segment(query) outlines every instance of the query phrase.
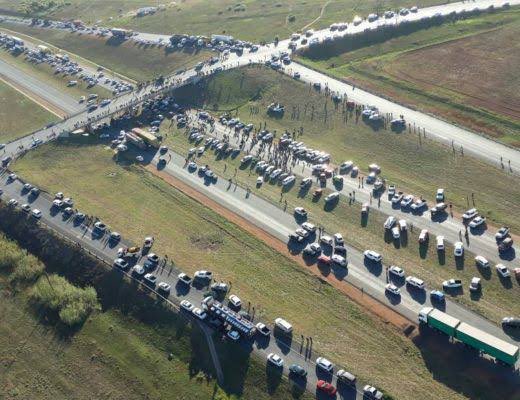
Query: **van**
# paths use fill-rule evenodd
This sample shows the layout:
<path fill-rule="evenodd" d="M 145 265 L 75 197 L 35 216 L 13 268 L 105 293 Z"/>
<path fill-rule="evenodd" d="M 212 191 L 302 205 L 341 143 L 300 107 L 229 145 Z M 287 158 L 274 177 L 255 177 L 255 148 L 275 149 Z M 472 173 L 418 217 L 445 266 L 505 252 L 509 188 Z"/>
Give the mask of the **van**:
<path fill-rule="evenodd" d="M 349 372 L 343 369 L 341 369 L 336 373 L 338 381 L 345 383 L 349 385 L 355 386 L 356 382 L 356 376 L 355 376 Z"/>
<path fill-rule="evenodd" d="M 291 334 L 293 329 L 291 324 L 285 320 L 281 318 L 276 318 L 275 321 L 275 328 L 279 329 L 281 331 L 286 334 Z"/>
<path fill-rule="evenodd" d="M 436 240 L 437 244 L 437 250 L 440 251 L 444 251 L 445 247 L 444 242 L 444 236 L 437 236 Z"/>

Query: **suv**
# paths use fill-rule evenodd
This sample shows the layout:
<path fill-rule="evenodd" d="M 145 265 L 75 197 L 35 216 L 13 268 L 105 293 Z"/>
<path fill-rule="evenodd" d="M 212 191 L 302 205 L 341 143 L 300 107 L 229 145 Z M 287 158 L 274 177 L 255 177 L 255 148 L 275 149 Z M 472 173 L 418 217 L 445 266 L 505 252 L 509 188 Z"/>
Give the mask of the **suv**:
<path fill-rule="evenodd" d="M 462 281 L 459 279 L 450 279 L 443 282 L 443 287 L 445 290 L 448 289 L 457 289 L 462 287 Z"/>
<path fill-rule="evenodd" d="M 457 257 L 463 257 L 464 253 L 464 247 L 462 242 L 456 242 L 454 245 L 454 256 Z"/>
<path fill-rule="evenodd" d="M 471 280 L 469 287 L 470 292 L 477 292 L 481 290 L 481 278 L 475 277 L 474 276 Z"/>
<path fill-rule="evenodd" d="M 498 251 L 501 252 L 505 252 L 511 248 L 513 244 L 513 241 L 511 237 L 506 237 L 498 246 Z"/>
<path fill-rule="evenodd" d="M 479 255 L 475 257 L 475 262 L 477 266 L 482 268 L 486 268 L 486 269 L 490 267 L 490 264 L 488 260 L 482 256 Z"/>
<path fill-rule="evenodd" d="M 425 288 L 425 282 L 420 279 L 416 277 L 412 276 L 408 276 L 406 279 L 406 284 L 414 287 L 418 289 L 424 290 Z"/>
<path fill-rule="evenodd" d="M 382 256 L 378 253 L 372 250 L 367 250 L 363 252 L 365 259 L 367 259 L 371 260 L 375 262 L 381 262 L 382 260 Z"/>
<path fill-rule="evenodd" d="M 365 385 L 363 389 L 363 396 L 366 398 L 376 400 L 381 400 L 383 397 L 383 393 L 378 390 L 374 387 L 369 385 Z"/>
<path fill-rule="evenodd" d="M 387 230 L 390 230 L 395 225 L 397 221 L 395 217 L 391 216 L 389 216 L 385 222 L 384 224 L 384 228 Z"/>
<path fill-rule="evenodd" d="M 495 237 L 497 241 L 500 241 L 504 239 L 509 236 L 510 230 L 510 228 L 506 226 L 504 226 L 499 229 L 495 235 Z"/>
<path fill-rule="evenodd" d="M 478 215 L 478 212 L 476 208 L 472 208 L 472 209 L 467 210 L 463 215 L 462 217 L 464 221 L 468 221 L 474 218 Z"/>
<path fill-rule="evenodd" d="M 338 381 L 344 383 L 354 386 L 355 386 L 357 377 L 355 376 L 349 372 L 343 369 L 341 369 L 336 373 L 337 379 Z"/>

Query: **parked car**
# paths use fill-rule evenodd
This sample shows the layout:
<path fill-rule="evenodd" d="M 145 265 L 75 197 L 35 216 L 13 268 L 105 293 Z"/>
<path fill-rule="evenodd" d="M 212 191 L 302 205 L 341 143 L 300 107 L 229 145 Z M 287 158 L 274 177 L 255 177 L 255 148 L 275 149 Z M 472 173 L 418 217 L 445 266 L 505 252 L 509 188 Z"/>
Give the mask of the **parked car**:
<path fill-rule="evenodd" d="M 383 397 L 383 393 L 378 390 L 374 387 L 369 385 L 365 385 L 363 389 L 363 393 L 364 397 L 373 400 L 381 400 Z"/>
<path fill-rule="evenodd" d="M 520 329 L 520 318 L 508 317 L 504 317 L 506 318 L 503 318 L 501 323 L 503 328 L 509 328 Z"/>
<path fill-rule="evenodd" d="M 401 268 L 397 266 L 393 265 L 391 265 L 388 270 L 389 272 L 389 273 L 401 278 L 405 276 L 405 271 Z"/>
<path fill-rule="evenodd" d="M 432 302 L 443 303 L 445 300 L 445 296 L 443 292 L 439 290 L 432 290 L 430 293 L 430 298 Z"/>
<path fill-rule="evenodd" d="M 347 262 L 346 258 L 338 254 L 333 254 L 331 257 L 332 262 L 342 267 L 347 267 Z"/>
<path fill-rule="evenodd" d="M 484 257 L 480 255 L 477 255 L 475 258 L 475 262 L 478 267 L 484 268 L 486 269 L 490 268 L 490 264 L 488 260 Z"/>
<path fill-rule="evenodd" d="M 477 292 L 481 290 L 481 278 L 477 277 L 472 277 L 469 287 L 470 292 Z"/>
<path fill-rule="evenodd" d="M 229 296 L 229 300 L 230 304 L 231 304 L 236 308 L 240 308 L 242 303 L 239 297 L 233 294 Z"/>
<path fill-rule="evenodd" d="M 320 240 L 322 244 L 329 246 L 333 246 L 334 242 L 333 238 L 332 237 L 327 235 L 323 235 Z"/>
<path fill-rule="evenodd" d="M 335 396 L 337 392 L 337 389 L 330 383 L 326 381 L 322 380 L 318 380 L 316 386 L 317 390 L 321 392 L 325 393 L 330 396 Z"/>
<path fill-rule="evenodd" d="M 498 251 L 501 253 L 508 251 L 512 246 L 513 244 L 513 239 L 510 237 L 506 237 L 498 246 Z"/>
<path fill-rule="evenodd" d="M 420 279 L 416 277 L 412 276 L 408 276 L 406 279 L 406 284 L 416 288 L 419 289 L 424 290 L 425 288 L 425 282 Z"/>
<path fill-rule="evenodd" d="M 478 214 L 478 212 L 476 208 L 474 208 L 467 210 L 462 216 L 463 220 L 465 221 L 469 221 L 476 217 Z"/>
<path fill-rule="evenodd" d="M 340 369 L 336 374 L 338 382 L 346 383 L 346 384 L 350 385 L 355 386 L 357 378 L 352 374 L 344 369 Z"/>
<path fill-rule="evenodd" d="M 381 262 L 382 260 L 382 256 L 378 253 L 372 250 L 365 250 L 363 254 L 364 254 L 365 259 L 367 259 L 376 262 Z"/>
<path fill-rule="evenodd" d="M 333 370 L 333 364 L 327 359 L 323 357 L 319 357 L 316 359 L 316 363 L 317 367 L 323 370 L 328 372 L 332 372 Z"/>
<path fill-rule="evenodd" d="M 486 219 L 485 218 L 481 216 L 477 216 L 469 223 L 469 227 L 473 229 L 477 228 L 485 224 Z"/>
<path fill-rule="evenodd" d="M 511 275 L 509 270 L 505 265 L 498 263 L 500 264 L 497 264 L 495 268 L 496 268 L 498 274 L 503 278 L 509 278 Z"/>
<path fill-rule="evenodd" d="M 298 216 L 303 218 L 307 217 L 307 211 L 302 207 L 296 207 L 294 210 L 294 214 Z"/>
<path fill-rule="evenodd" d="M 386 220 L 384 224 L 384 228 L 387 230 L 390 230 L 395 225 L 397 221 L 395 217 L 391 216 L 389 216 Z"/>
<path fill-rule="evenodd" d="M 191 311 L 195 308 L 193 304 L 187 300 L 182 300 L 180 304 L 183 309 L 189 312 L 193 312 Z"/>
<path fill-rule="evenodd" d="M 462 242 L 456 242 L 454 245 L 454 256 L 457 257 L 463 257 L 464 253 L 464 247 Z"/>
<path fill-rule="evenodd" d="M 194 309 L 193 307 L 192 313 L 194 316 L 200 320 L 205 320 L 207 317 L 207 313 L 201 309 L 197 307 L 195 307 Z"/>
<path fill-rule="evenodd" d="M 267 358 L 268 362 L 275 366 L 275 367 L 282 368 L 283 366 L 283 360 L 278 354 L 274 353 L 270 353 Z"/>
<path fill-rule="evenodd" d="M 396 296 L 400 296 L 400 290 L 397 286 L 392 283 L 388 283 L 385 287 L 385 291 L 391 294 Z"/>
<path fill-rule="evenodd" d="M 307 374 L 307 371 L 301 366 L 297 364 L 292 364 L 289 368 L 289 373 L 292 377 L 293 376 L 301 378 L 306 378 Z"/>
<path fill-rule="evenodd" d="M 438 251 L 444 251 L 445 249 L 444 240 L 444 236 L 437 236 L 436 238 L 437 246 L 436 244 L 437 250 Z"/>
<path fill-rule="evenodd" d="M 178 280 L 184 284 L 188 285 L 189 286 L 191 284 L 192 280 L 191 276 L 190 278 L 186 273 L 180 273 L 178 276 Z"/>
<path fill-rule="evenodd" d="M 316 226 L 313 224 L 309 222 L 305 222 L 301 224 L 301 227 L 311 233 L 316 231 Z"/>
<path fill-rule="evenodd" d="M 453 278 L 443 282 L 443 287 L 445 290 L 450 289 L 457 289 L 462 287 L 462 281 L 459 279 L 453 279 Z"/>
<path fill-rule="evenodd" d="M 436 194 L 436 200 L 439 204 L 439 202 L 444 202 L 445 198 L 445 192 L 443 188 L 438 188 Z"/>
<path fill-rule="evenodd" d="M 199 280 L 211 280 L 212 278 L 212 273 L 211 271 L 203 270 L 198 270 L 200 271 L 196 271 L 194 275 L 194 279 Z"/>
<path fill-rule="evenodd" d="M 325 202 L 328 203 L 338 200 L 340 195 L 339 192 L 334 192 L 332 193 L 331 193 L 324 198 Z"/>
<path fill-rule="evenodd" d="M 429 238 L 429 233 L 427 229 L 422 229 L 419 236 L 418 240 L 420 244 L 422 244 L 428 242 Z"/>
<path fill-rule="evenodd" d="M 510 232 L 510 228 L 506 226 L 504 226 L 500 228 L 495 235 L 496 240 L 499 241 L 503 240 L 504 239 L 509 236 Z"/>
<path fill-rule="evenodd" d="M 256 330 L 262 335 L 267 337 L 268 336 L 271 334 L 271 330 L 265 324 L 261 322 L 258 322 L 256 325 Z"/>

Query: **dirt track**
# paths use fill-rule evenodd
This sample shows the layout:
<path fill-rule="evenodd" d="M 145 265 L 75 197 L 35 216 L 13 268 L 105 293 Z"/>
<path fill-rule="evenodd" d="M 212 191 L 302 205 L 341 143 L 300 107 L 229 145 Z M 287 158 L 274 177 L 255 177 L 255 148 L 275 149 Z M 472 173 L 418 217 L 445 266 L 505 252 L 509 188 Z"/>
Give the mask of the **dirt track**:
<path fill-rule="evenodd" d="M 347 282 L 338 280 L 332 275 L 323 275 L 316 265 L 311 266 L 307 266 L 301 257 L 289 254 L 286 244 L 248 221 L 244 218 L 227 209 L 208 197 L 168 174 L 157 170 L 154 166 L 149 165 L 144 168 L 151 173 L 159 177 L 191 198 L 208 207 L 265 243 L 275 250 L 289 258 L 321 279 L 337 289 L 359 305 L 369 310 L 386 323 L 390 323 L 398 328 L 402 331 L 410 325 L 415 326 L 410 321 L 393 310 L 369 296 L 364 294 L 359 290 Z"/>

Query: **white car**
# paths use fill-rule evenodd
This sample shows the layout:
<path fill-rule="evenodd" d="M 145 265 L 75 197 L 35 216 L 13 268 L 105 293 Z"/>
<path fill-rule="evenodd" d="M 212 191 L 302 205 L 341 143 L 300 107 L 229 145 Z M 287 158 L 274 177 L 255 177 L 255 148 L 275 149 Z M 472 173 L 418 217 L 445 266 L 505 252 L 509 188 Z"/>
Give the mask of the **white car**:
<path fill-rule="evenodd" d="M 333 246 L 333 238 L 327 235 L 323 235 L 320 240 L 323 244 L 330 246 Z"/>
<path fill-rule="evenodd" d="M 158 285 L 158 289 L 163 292 L 165 293 L 169 293 L 171 289 L 171 287 L 168 283 L 164 282 L 160 282 Z"/>
<path fill-rule="evenodd" d="M 310 243 L 312 244 L 308 244 L 303 250 L 303 253 L 306 254 L 313 256 L 320 255 L 322 250 L 321 247 L 318 243 Z"/>
<path fill-rule="evenodd" d="M 331 258 L 332 262 L 342 267 L 346 267 L 347 266 L 347 262 L 346 258 L 338 254 L 334 254 Z"/>
<path fill-rule="evenodd" d="M 194 277 L 195 279 L 199 279 L 203 280 L 204 279 L 211 280 L 212 278 L 212 272 L 210 271 L 204 270 L 200 270 L 195 272 Z"/>
<path fill-rule="evenodd" d="M 465 220 L 469 220 L 475 218 L 478 214 L 478 213 L 477 209 L 473 208 L 471 209 L 466 211 L 462 216 L 463 219 Z"/>
<path fill-rule="evenodd" d="M 502 240 L 509 236 L 510 230 L 510 228 L 506 226 L 504 226 L 499 229 L 495 235 L 496 240 Z"/>
<path fill-rule="evenodd" d="M 256 184 L 259 186 L 263 184 L 264 180 L 262 176 L 259 176 L 256 181 Z"/>
<path fill-rule="evenodd" d="M 495 268 L 496 268 L 497 272 L 502 278 L 506 278 L 510 277 L 510 272 L 508 268 L 505 265 L 501 264 L 497 264 Z"/>
<path fill-rule="evenodd" d="M 53 201 L 53 206 L 59 208 L 61 208 L 63 205 L 64 204 L 62 200 L 56 199 L 54 200 Z"/>
<path fill-rule="evenodd" d="M 315 232 L 316 230 L 316 226 L 313 224 L 309 222 L 303 222 L 301 226 L 302 228 L 309 232 Z"/>
<path fill-rule="evenodd" d="M 306 217 L 307 215 L 307 211 L 302 207 L 297 207 L 294 209 L 294 213 L 299 216 L 302 217 Z"/>
<path fill-rule="evenodd" d="M 365 258 L 371 260 L 375 262 L 381 262 L 382 260 L 382 256 L 378 253 L 372 250 L 365 250 L 364 253 L 363 252 Z"/>
<path fill-rule="evenodd" d="M 327 359 L 323 357 L 318 357 L 316 360 L 316 364 L 319 368 L 328 372 L 332 372 L 333 370 L 333 364 Z"/>
<path fill-rule="evenodd" d="M 395 217 L 391 216 L 389 216 L 386 220 L 384 224 L 384 228 L 387 230 L 390 230 L 395 225 L 397 221 Z"/>
<path fill-rule="evenodd" d="M 233 294 L 229 296 L 229 302 L 236 308 L 240 308 L 242 303 L 239 297 Z"/>
<path fill-rule="evenodd" d="M 282 368 L 283 366 L 283 360 L 278 354 L 274 353 L 270 353 L 267 358 L 268 362 L 279 368 Z"/>
<path fill-rule="evenodd" d="M 42 215 L 42 212 L 41 211 L 37 209 L 33 209 L 31 213 L 34 218 L 40 219 Z"/>
<path fill-rule="evenodd" d="M 341 234 L 339 233 L 337 233 L 333 235 L 334 239 L 336 245 L 342 245 L 344 244 L 344 240 Z"/>
<path fill-rule="evenodd" d="M 464 254 L 464 247 L 462 242 L 456 242 L 454 245 L 454 256 L 457 257 L 462 257 Z"/>
<path fill-rule="evenodd" d="M 393 238 L 396 240 L 400 239 L 400 231 L 398 226 L 396 226 L 391 229 L 392 234 Z"/>
<path fill-rule="evenodd" d="M 410 276 L 406 278 L 406 284 L 423 290 L 425 287 L 425 282 L 418 278 L 413 276 Z"/>
<path fill-rule="evenodd" d="M 391 283 L 388 283 L 385 287 L 385 291 L 386 291 L 394 295 L 399 296 L 400 294 L 400 290 L 398 287 Z"/>
<path fill-rule="evenodd" d="M 469 223 L 469 227 L 474 229 L 484 224 L 486 220 L 485 218 L 481 216 L 477 216 Z"/>
<path fill-rule="evenodd" d="M 197 307 L 192 309 L 192 314 L 200 320 L 202 320 L 206 319 L 207 315 L 206 312 L 201 309 Z"/>
<path fill-rule="evenodd" d="M 397 266 L 393 265 L 389 267 L 389 273 L 401 278 L 405 276 L 405 271 L 401 268 Z"/>
<path fill-rule="evenodd" d="M 480 255 L 479 255 L 475 257 L 475 261 L 476 265 L 482 268 L 488 268 L 490 267 L 490 263 L 489 262 L 486 258 Z"/>
<path fill-rule="evenodd" d="M 440 251 L 444 251 L 445 249 L 444 240 L 444 236 L 437 236 L 436 238 L 437 246 L 437 250 Z"/>
<path fill-rule="evenodd" d="M 450 279 L 445 281 L 442 283 L 444 289 L 457 289 L 462 287 L 462 281 L 459 279 Z"/>
<path fill-rule="evenodd" d="M 132 267 L 132 274 L 138 277 L 140 277 L 144 276 L 145 272 L 146 272 L 143 266 L 137 264 Z"/>
<path fill-rule="evenodd" d="M 414 199 L 414 196 L 412 195 L 405 195 L 401 201 L 401 206 L 402 208 L 406 208 L 406 207 L 410 206 Z"/>
<path fill-rule="evenodd" d="M 339 192 L 333 192 L 325 197 L 325 202 L 328 203 L 334 201 L 339 198 Z"/>
<path fill-rule="evenodd" d="M 187 300 L 182 300 L 180 304 L 182 308 L 189 312 L 192 312 L 193 308 L 194 310 L 194 305 L 190 302 Z"/>

